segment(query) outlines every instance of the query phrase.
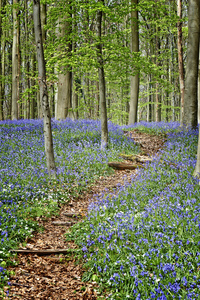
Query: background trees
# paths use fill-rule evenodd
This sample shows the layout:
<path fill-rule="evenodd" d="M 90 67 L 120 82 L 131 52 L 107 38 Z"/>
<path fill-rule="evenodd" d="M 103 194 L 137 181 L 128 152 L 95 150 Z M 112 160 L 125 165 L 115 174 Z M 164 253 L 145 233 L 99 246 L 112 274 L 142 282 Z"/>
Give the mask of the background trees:
<path fill-rule="evenodd" d="M 187 22 L 188 8 L 186 0 L 169 1 L 165 0 L 116 1 L 72 0 L 67 1 L 61 0 L 54 3 L 49 0 L 41 0 L 42 35 L 44 44 L 44 52 L 47 69 L 47 82 L 52 116 L 61 119 L 66 117 L 77 118 L 99 118 L 100 112 L 100 96 L 102 92 L 100 85 L 99 69 L 100 63 L 98 49 L 99 45 L 97 12 L 102 12 L 101 31 L 102 65 L 104 69 L 107 115 L 110 120 L 122 124 L 133 123 L 136 119 L 152 121 L 167 120 L 182 120 L 181 107 L 183 107 L 184 81 L 184 70 L 186 66 L 187 50 L 187 36 L 188 26 Z M 0 34 L 1 46 L 1 84 L 0 119 L 17 118 L 42 118 L 37 79 L 35 48 L 32 12 L 32 1 L 15 0 L 14 2 L 1 0 L 1 30 Z M 132 114 L 132 107 L 133 91 L 137 114 Z M 131 82 L 135 78 L 137 83 L 136 88 Z M 140 76 L 140 84 L 137 88 Z"/>

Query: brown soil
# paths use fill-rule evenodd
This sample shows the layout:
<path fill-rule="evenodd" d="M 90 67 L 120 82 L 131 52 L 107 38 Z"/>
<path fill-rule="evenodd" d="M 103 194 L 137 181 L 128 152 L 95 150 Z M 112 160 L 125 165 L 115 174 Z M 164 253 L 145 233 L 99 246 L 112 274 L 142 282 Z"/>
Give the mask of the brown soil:
<path fill-rule="evenodd" d="M 9 296 L 4 299 L 43 300 L 70 300 L 74 299 L 81 300 L 103 298 L 97 291 L 95 283 L 85 283 L 80 280 L 84 271 L 82 264 L 77 264 L 72 255 L 57 254 L 53 254 L 46 256 L 40 256 L 36 254 L 18 254 L 17 260 L 18 266 L 10 268 L 16 274 L 10 278 L 10 287 Z M 65 233 L 70 230 L 70 223 L 83 221 L 86 214 L 88 205 L 91 199 L 96 199 L 94 195 L 106 191 L 113 191 L 117 188 L 118 184 L 122 184 L 126 181 L 130 181 L 132 176 L 137 174 L 137 169 L 135 170 L 115 170 L 114 174 L 108 177 L 101 177 L 85 192 L 76 199 L 71 199 L 71 201 L 62 207 L 58 216 L 54 216 L 47 220 L 39 219 L 38 222 L 45 228 L 42 233 L 36 233 L 31 239 L 27 240 L 26 249 L 73 249 L 77 246 L 72 242 L 65 241 Z M 140 144 L 142 153 L 153 157 L 164 144 L 164 139 L 161 137 L 150 135 L 135 130 L 125 134 L 131 137 Z M 67 216 L 66 213 L 78 214 L 78 216 Z M 63 222 L 68 223 L 63 225 Z"/>

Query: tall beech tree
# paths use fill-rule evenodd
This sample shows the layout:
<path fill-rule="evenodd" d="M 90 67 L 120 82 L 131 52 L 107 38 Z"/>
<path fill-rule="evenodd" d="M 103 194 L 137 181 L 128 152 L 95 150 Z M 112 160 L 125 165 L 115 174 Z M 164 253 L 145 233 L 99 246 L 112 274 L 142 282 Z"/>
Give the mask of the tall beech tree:
<path fill-rule="evenodd" d="M 190 127 L 196 128 L 197 124 L 197 91 L 198 75 L 199 53 L 199 47 L 200 25 L 200 0 L 189 0 L 188 23 L 188 37 L 187 56 L 186 73 L 185 86 L 184 109 L 183 123 L 187 126 L 192 126 Z"/>
<path fill-rule="evenodd" d="M 3 6 L 4 8 L 4 1 L 2 0 L 0 0 L 0 77 L 1 75 L 0 80 L 0 120 L 3 120 L 3 99 L 4 95 L 3 90 L 3 84 L 2 80 L 3 78 L 2 65 L 3 51 L 1 51 L 2 45 L 2 34 L 3 36 L 2 27 L 2 15 L 1 17 Z"/>
<path fill-rule="evenodd" d="M 57 97 L 55 113 L 55 119 L 64 119 L 68 116 L 69 110 L 71 108 L 72 84 L 72 75 L 71 66 L 68 64 L 64 64 L 60 63 L 58 70 Z M 67 7 L 67 12 L 59 18 L 58 27 L 58 34 L 60 42 L 59 48 L 60 56 L 65 56 L 65 59 L 69 58 L 72 50 L 72 44 L 70 38 L 72 27 L 72 21 L 70 1 L 65 4 L 65 12 Z"/>
<path fill-rule="evenodd" d="M 108 131 L 107 116 L 106 95 L 106 87 L 105 80 L 104 65 L 102 49 L 102 19 L 104 3 L 104 0 L 100 0 L 97 2 L 101 5 L 97 12 L 97 39 L 98 37 L 97 44 L 97 54 L 98 64 L 99 84 L 100 105 L 101 130 L 101 148 L 102 150 L 108 147 Z"/>
<path fill-rule="evenodd" d="M 182 0 L 177 0 L 177 14 L 179 18 L 179 19 L 177 23 L 178 37 L 177 41 L 178 41 L 177 45 L 178 53 L 178 57 L 179 75 L 180 88 L 181 98 L 181 106 L 180 104 L 181 112 L 181 123 L 183 126 L 183 116 L 184 100 L 185 84 L 184 79 L 185 81 L 184 74 L 185 76 L 183 57 L 183 48 L 182 29 Z"/>
<path fill-rule="evenodd" d="M 46 70 L 44 56 L 42 36 L 41 22 L 40 13 L 40 0 L 33 0 L 33 18 L 34 22 L 35 40 L 37 52 L 38 70 L 39 81 L 40 91 L 40 97 L 43 114 L 44 133 L 46 158 L 48 171 L 50 178 L 56 178 L 56 168 L 54 156 L 53 146 L 53 142 L 51 126 L 51 117 L 49 105 L 48 96 L 46 76 Z"/>
<path fill-rule="evenodd" d="M 131 66 L 133 70 L 134 75 L 131 75 L 130 86 L 130 106 L 129 115 L 129 124 L 133 124 L 138 121 L 137 120 L 138 103 L 139 91 L 139 71 L 135 68 Z M 139 51 L 139 37 L 138 18 L 138 7 L 137 9 L 138 0 L 131 0 L 131 52 L 132 54 L 140 52 Z"/>
<path fill-rule="evenodd" d="M 12 105 L 11 116 L 12 120 L 17 119 L 18 119 L 18 111 L 19 91 L 19 71 L 20 73 L 19 66 L 19 62 L 20 58 L 19 51 L 19 29 L 20 31 L 18 14 L 19 10 L 18 4 L 18 0 L 13 0 L 13 35 L 12 54 Z"/>

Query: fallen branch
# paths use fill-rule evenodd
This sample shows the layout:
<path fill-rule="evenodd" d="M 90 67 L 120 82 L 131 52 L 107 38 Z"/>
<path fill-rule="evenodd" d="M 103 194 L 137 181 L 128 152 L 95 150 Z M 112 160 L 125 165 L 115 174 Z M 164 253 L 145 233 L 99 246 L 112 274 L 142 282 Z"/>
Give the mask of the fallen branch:
<path fill-rule="evenodd" d="M 61 253 L 65 254 L 70 252 L 68 251 L 71 251 L 71 249 L 52 249 L 38 250 L 22 249 L 19 249 L 15 250 L 9 250 L 12 252 L 24 254 L 29 254 L 46 255 L 57 254 Z"/>
<path fill-rule="evenodd" d="M 114 169 L 123 170 L 127 169 L 131 170 L 135 170 L 133 169 L 144 167 L 139 165 L 134 164 L 130 164 L 122 162 L 111 162 L 107 164 L 109 165 L 107 166 L 114 168 Z"/>
<path fill-rule="evenodd" d="M 73 221 L 68 222 L 66 221 L 52 221 L 52 224 L 55 225 L 64 225 L 69 226 L 74 224 L 77 222 Z"/>
<path fill-rule="evenodd" d="M 135 161 L 135 155 L 131 155 L 130 153 L 130 155 L 124 154 L 119 154 L 120 157 L 126 160 Z"/>
<path fill-rule="evenodd" d="M 80 215 L 81 214 L 67 212 L 64 212 L 63 215 L 70 217 L 79 217 Z"/>
<path fill-rule="evenodd" d="M 134 161 L 138 162 L 143 163 L 150 161 L 152 161 L 152 158 L 148 157 L 149 156 L 139 155 L 133 155 L 129 154 L 131 155 L 121 154 L 119 156 L 127 160 Z"/>
<path fill-rule="evenodd" d="M 144 163 L 151 161 L 152 161 L 152 158 L 138 155 L 136 155 L 135 159 L 137 162 Z"/>

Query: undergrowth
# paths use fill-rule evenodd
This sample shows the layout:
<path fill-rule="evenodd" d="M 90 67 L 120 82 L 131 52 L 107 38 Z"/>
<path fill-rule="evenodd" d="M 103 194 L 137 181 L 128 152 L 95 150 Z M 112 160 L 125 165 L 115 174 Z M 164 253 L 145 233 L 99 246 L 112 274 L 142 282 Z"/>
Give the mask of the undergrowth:
<path fill-rule="evenodd" d="M 39 230 L 37 218 L 42 217 L 47 217 L 58 212 L 60 203 L 69 201 L 70 197 L 75 197 L 85 189 L 100 176 L 107 176 L 113 171 L 107 165 L 108 161 L 117 158 L 119 153 L 137 153 L 139 149 L 130 139 L 124 137 L 123 132 L 120 127 L 109 123 L 109 149 L 105 151 L 100 150 L 100 121 L 83 120 L 75 121 L 67 119 L 63 121 L 52 121 L 52 125 L 55 155 L 57 170 L 57 179 L 51 182 L 49 182 L 44 149 L 43 124 L 41 120 L 0 121 L 0 232 L 1 236 L 0 255 L 0 298 L 3 294 L 3 286 L 9 281 L 9 273 L 6 268 L 15 262 L 10 250 L 14 249 L 28 237 L 32 235 L 35 230 Z"/>
<path fill-rule="evenodd" d="M 176 124 L 166 124 L 164 131 L 162 124 L 148 124 L 153 127 L 153 132 L 170 132 L 164 150 L 149 164 L 145 170 L 141 170 L 138 176 L 124 186 L 119 186 L 117 193 L 100 194 L 90 205 L 88 217 L 85 221 L 77 224 L 73 227 L 71 233 L 67 233 L 67 239 L 73 239 L 80 246 L 87 271 L 84 276 L 85 280 L 97 281 L 101 290 L 105 292 L 106 299 L 163 299 L 200 299 L 200 197 L 199 182 L 192 175 L 196 163 L 197 141 L 197 130 L 180 130 Z"/>

